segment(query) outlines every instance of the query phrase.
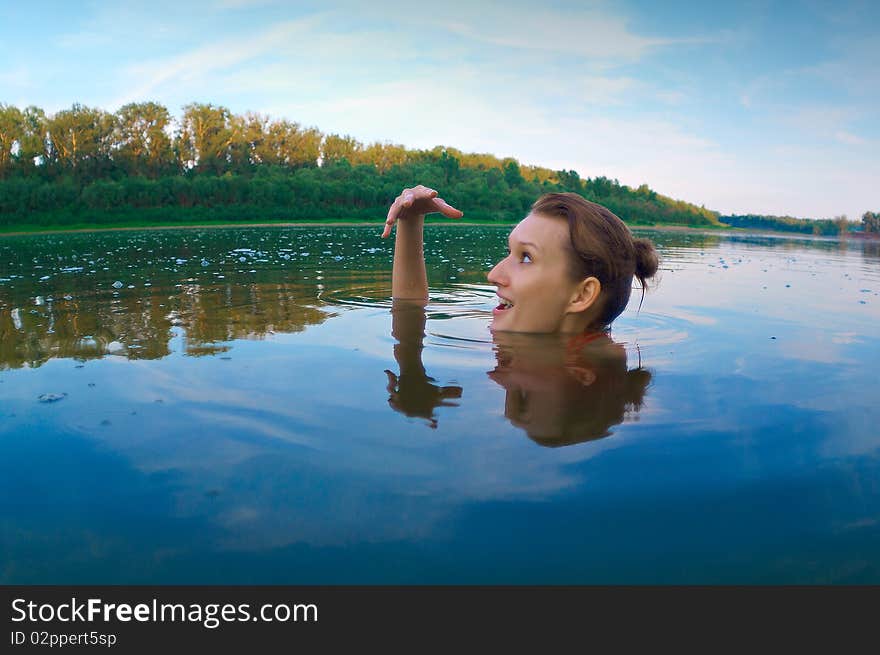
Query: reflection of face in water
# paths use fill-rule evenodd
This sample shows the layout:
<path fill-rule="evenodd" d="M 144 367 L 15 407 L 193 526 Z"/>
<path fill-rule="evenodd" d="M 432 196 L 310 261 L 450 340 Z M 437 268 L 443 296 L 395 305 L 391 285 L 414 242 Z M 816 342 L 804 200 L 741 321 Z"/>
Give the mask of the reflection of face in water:
<path fill-rule="evenodd" d="M 559 334 L 543 335 L 498 332 L 494 335 L 497 366 L 487 375 L 506 390 L 505 416 L 514 425 L 526 431 L 530 438 L 544 446 L 569 445 L 608 436 L 613 426 L 622 422 L 629 411 L 638 411 L 651 378 L 649 371 L 640 368 L 628 370 L 626 350 L 603 333 L 573 337 Z M 400 369 L 399 375 L 387 369 L 389 402 L 392 408 L 408 416 L 426 419 L 430 427 L 438 427 L 434 412 L 437 407 L 458 404 L 452 401 L 463 396 L 460 386 L 439 386 L 427 375 L 421 360 L 425 321 L 424 304 L 395 300 L 392 332 L 397 341 L 393 352 Z"/>
<path fill-rule="evenodd" d="M 505 415 L 512 424 L 525 430 L 530 438 L 541 445 L 553 447 L 573 444 L 608 436 L 613 426 L 622 422 L 629 411 L 639 411 L 651 376 L 646 369 L 628 369 L 624 345 L 614 343 L 604 332 L 582 336 L 497 334 L 496 339 L 497 367 L 487 375 L 506 390 Z"/>

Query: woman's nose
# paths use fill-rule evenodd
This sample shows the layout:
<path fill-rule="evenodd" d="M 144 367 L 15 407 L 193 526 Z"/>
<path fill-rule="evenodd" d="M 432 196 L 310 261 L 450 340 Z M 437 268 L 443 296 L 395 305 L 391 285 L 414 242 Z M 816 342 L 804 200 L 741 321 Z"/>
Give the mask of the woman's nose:
<path fill-rule="evenodd" d="M 487 275 L 487 280 L 492 284 L 499 286 L 504 286 L 507 282 L 506 277 L 503 272 L 503 266 L 504 260 L 502 260 L 493 267 Z"/>

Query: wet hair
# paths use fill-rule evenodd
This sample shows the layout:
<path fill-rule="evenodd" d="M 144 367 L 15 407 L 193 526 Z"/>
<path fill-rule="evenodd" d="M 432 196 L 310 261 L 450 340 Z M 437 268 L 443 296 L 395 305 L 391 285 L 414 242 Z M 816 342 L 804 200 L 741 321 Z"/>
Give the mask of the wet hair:
<path fill-rule="evenodd" d="M 607 328 L 625 308 L 630 298 L 633 277 L 637 278 L 641 285 L 643 299 L 648 280 L 656 274 L 659 263 L 658 255 L 652 241 L 642 238 L 634 238 L 626 224 L 606 207 L 589 201 L 574 192 L 544 194 L 531 207 L 532 213 L 566 219 L 569 227 L 570 244 L 570 271 L 574 280 L 581 280 L 593 276 L 599 280 L 601 287 L 598 324 L 590 327 Z"/>

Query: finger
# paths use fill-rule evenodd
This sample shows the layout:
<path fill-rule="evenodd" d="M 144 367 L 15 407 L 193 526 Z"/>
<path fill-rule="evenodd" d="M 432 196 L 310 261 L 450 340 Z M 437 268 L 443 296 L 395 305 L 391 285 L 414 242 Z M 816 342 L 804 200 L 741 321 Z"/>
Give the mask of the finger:
<path fill-rule="evenodd" d="M 387 378 L 387 385 L 386 390 L 389 392 L 394 392 L 396 388 L 397 384 L 397 376 L 391 371 L 386 369 L 385 371 Z"/>
<path fill-rule="evenodd" d="M 412 192 L 408 192 L 402 195 L 403 200 L 402 205 L 405 207 L 410 207 L 415 199 L 415 194 Z"/>
<path fill-rule="evenodd" d="M 463 216 L 463 212 L 453 207 L 440 198 L 433 198 L 433 204 L 436 210 L 440 212 L 445 216 L 452 218 L 460 218 Z"/>
<path fill-rule="evenodd" d="M 398 216 L 400 205 L 400 197 L 398 197 L 392 204 L 388 212 L 384 229 L 382 234 L 382 238 L 386 238 L 390 233 L 393 225 Z"/>
<path fill-rule="evenodd" d="M 447 399 L 456 398 L 462 398 L 462 387 L 458 386 L 447 386 L 441 388 L 441 398 Z"/>

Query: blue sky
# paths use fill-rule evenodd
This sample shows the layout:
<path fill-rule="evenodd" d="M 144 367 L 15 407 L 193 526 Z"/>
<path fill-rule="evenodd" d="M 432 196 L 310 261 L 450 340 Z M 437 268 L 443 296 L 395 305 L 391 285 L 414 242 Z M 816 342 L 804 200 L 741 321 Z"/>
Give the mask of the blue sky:
<path fill-rule="evenodd" d="M 663 2 L 558 2 L 540 6 L 535 2 L 304 2 L 249 0 L 63 2 L 0 0 L 0 101 L 22 107 L 31 103 L 53 112 L 77 102 L 114 111 L 129 101 L 156 100 L 178 115 L 183 104 L 193 101 L 221 104 L 238 113 L 253 110 L 368 141 L 389 141 L 420 149 L 442 144 L 555 168 L 573 168 L 584 176 L 608 175 L 634 187 L 644 182 L 662 193 L 727 213 L 765 213 L 820 217 L 880 210 L 880 26 L 880 3 L 872 2 Z"/>

